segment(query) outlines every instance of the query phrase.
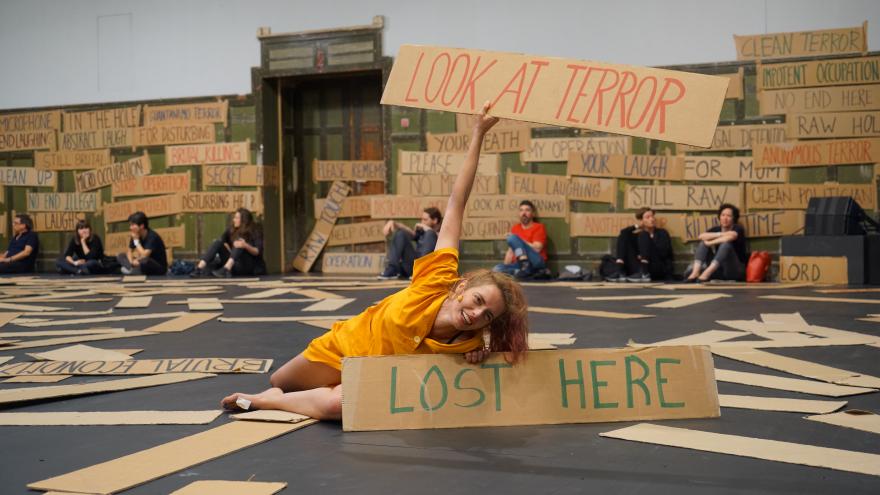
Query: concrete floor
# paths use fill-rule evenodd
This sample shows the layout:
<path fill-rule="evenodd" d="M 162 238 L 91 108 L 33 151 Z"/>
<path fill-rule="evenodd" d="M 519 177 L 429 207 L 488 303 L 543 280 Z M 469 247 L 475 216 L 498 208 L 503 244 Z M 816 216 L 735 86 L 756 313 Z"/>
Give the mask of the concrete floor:
<path fill-rule="evenodd" d="M 343 433 L 338 422 L 317 424 L 126 491 L 133 494 L 168 493 L 196 480 L 219 479 L 288 482 L 286 493 L 523 493 L 746 493 L 880 493 L 880 478 L 830 470 L 602 438 L 597 434 L 630 425 L 626 423 Z M 583 302 L 577 296 L 671 294 L 668 290 L 621 287 L 587 291 L 551 286 L 530 286 L 525 289 L 532 305 L 656 314 L 653 319 L 623 320 L 544 314 L 530 315 L 533 332 L 574 332 L 577 348 L 624 346 L 628 340 L 651 342 L 722 327 L 715 320 L 759 318 L 760 313 L 800 313 L 811 324 L 880 335 L 880 324 L 855 320 L 870 313 L 880 313 L 880 292 L 837 296 L 876 300 L 877 305 L 760 300 L 761 294 L 821 295 L 808 288 L 763 290 L 718 290 L 734 297 L 677 309 L 643 308 L 652 301 Z M 230 420 L 225 414 L 209 425 L 0 427 L 0 494 L 30 493 L 25 484 L 72 471 L 219 426 Z M 214 320 L 186 332 L 93 343 L 102 348 L 143 348 L 137 359 L 177 357 L 255 357 L 275 359 L 273 370 L 300 351 L 324 330 L 297 323 L 231 324 Z M 256 391 L 267 387 L 268 375 L 222 375 L 208 380 L 4 407 L 1 411 L 105 411 L 146 409 L 191 410 L 216 408 L 221 397 L 233 391 Z M 880 454 L 880 438 L 870 433 L 803 420 L 801 414 L 723 408 L 719 419 L 667 421 L 667 425 Z M 880 349 L 866 346 L 773 349 L 769 351 L 880 377 Z M 286 305 L 226 305 L 223 316 L 296 315 L 306 303 Z M 821 397 L 719 382 L 719 393 L 817 399 Z M 345 291 L 357 300 L 345 308 L 344 314 L 360 311 L 393 290 Z M 168 306 L 168 300 L 185 300 L 185 296 L 155 296 L 149 309 L 114 310 L 115 315 L 184 310 L 185 306 Z M 849 407 L 880 412 L 880 393 L 845 398 Z M 717 367 L 789 377 L 784 373 L 716 357 Z M 77 310 L 109 309 L 116 302 L 55 304 Z M 155 324 L 155 320 L 120 322 L 133 331 Z M 230 285 L 221 299 L 255 291 Z M 71 377 L 62 385 L 102 380 L 97 377 Z M 23 354 L 46 348 L 0 353 L 17 356 L 13 362 L 29 359 Z M 2 388 L 29 387 L 35 384 L 2 384 Z M 7 324 L 3 332 L 24 328 Z"/>

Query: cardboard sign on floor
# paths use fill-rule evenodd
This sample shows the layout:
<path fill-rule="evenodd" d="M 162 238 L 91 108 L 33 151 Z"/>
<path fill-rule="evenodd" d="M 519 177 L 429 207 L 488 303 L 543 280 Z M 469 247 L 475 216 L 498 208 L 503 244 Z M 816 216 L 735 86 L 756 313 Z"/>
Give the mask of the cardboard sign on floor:
<path fill-rule="evenodd" d="M 203 411 L 124 411 L 102 412 L 35 412 L 13 413 L 0 413 L 0 425 L 9 426 L 81 425 L 148 425 L 171 424 L 209 424 L 223 412 L 219 410 L 205 410 Z"/>
<path fill-rule="evenodd" d="M 806 417 L 807 420 L 816 421 L 839 426 L 880 434 L 880 415 L 867 411 L 852 409 L 831 414 L 823 414 Z"/>
<path fill-rule="evenodd" d="M 312 424 L 318 420 L 311 420 L 294 424 L 242 421 L 231 422 L 215 428 L 109 461 L 27 485 L 32 490 L 51 490 L 99 494 L 115 493 L 181 470 L 266 441 Z"/>
<path fill-rule="evenodd" d="M 343 362 L 343 430 L 348 431 L 442 428 L 625 421 L 645 419 L 708 418 L 720 415 L 711 355 L 705 347 L 680 346 L 636 349 L 585 349 L 530 352 L 524 361 L 514 366 L 507 363 L 501 354 L 494 354 L 480 365 L 469 365 L 461 356 L 444 354 L 345 358 Z"/>
<path fill-rule="evenodd" d="M 712 353 L 724 357 L 790 373 L 836 384 L 870 388 L 880 388 L 880 378 L 851 371 L 836 368 L 812 362 L 770 353 L 756 349 L 739 347 L 721 348 L 712 347 Z"/>
<path fill-rule="evenodd" d="M 560 308 L 529 306 L 528 311 L 536 313 L 574 315 L 578 316 L 597 317 L 619 319 L 628 319 L 651 318 L 655 316 L 651 315 L 630 313 L 624 313 L 596 310 L 584 310 Z"/>
<path fill-rule="evenodd" d="M 242 481 L 200 480 L 192 483 L 182 488 L 171 493 L 171 495 L 273 495 L 281 491 L 287 486 L 287 482 L 264 482 Z"/>
<path fill-rule="evenodd" d="M 844 471 L 880 476 L 880 455 L 809 445 L 733 435 L 708 432 L 644 423 L 600 434 L 601 437 L 621 439 L 652 444 L 669 446 L 796 464 L 833 469 Z"/>
<path fill-rule="evenodd" d="M 119 352 L 97 348 L 80 344 L 45 352 L 29 354 L 33 359 L 47 361 L 123 361 L 131 358 L 130 356 Z"/>
<path fill-rule="evenodd" d="M 118 309 L 131 308 L 148 308 L 152 300 L 152 296 L 125 296 L 114 306 Z"/>
<path fill-rule="evenodd" d="M 719 400 L 721 407 L 785 412 L 793 412 L 817 414 L 823 414 L 830 413 L 843 407 L 848 403 L 845 401 L 828 401 L 797 399 L 787 398 L 764 397 L 719 394 Z"/>
<path fill-rule="evenodd" d="M 32 376 L 65 374 L 78 375 L 126 375 L 204 372 L 204 373 L 267 373 L 272 363 L 272 359 L 240 358 L 187 358 L 134 360 L 127 357 L 125 361 L 32 361 L 10 364 L 0 367 L 0 376 Z"/>
<path fill-rule="evenodd" d="M 832 397 L 840 397 L 875 392 L 878 389 L 840 385 L 810 380 L 774 376 L 763 374 L 721 369 L 715 368 L 715 376 L 717 381 L 735 383 L 772 389 L 790 391 Z"/>

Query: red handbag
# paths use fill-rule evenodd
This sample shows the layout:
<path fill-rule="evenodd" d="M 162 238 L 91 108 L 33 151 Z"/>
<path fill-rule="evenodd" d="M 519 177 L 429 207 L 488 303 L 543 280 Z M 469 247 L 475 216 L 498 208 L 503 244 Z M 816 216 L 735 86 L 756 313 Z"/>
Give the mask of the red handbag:
<path fill-rule="evenodd" d="M 751 253 L 746 272 L 746 282 L 753 283 L 758 283 L 764 281 L 771 264 L 771 256 L 769 252 L 765 251 L 757 251 Z"/>

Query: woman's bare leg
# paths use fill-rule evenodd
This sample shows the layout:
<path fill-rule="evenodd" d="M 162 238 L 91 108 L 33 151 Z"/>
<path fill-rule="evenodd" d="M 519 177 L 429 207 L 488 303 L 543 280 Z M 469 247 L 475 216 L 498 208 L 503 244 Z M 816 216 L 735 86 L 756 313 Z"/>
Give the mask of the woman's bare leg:
<path fill-rule="evenodd" d="M 341 371 L 325 364 L 308 361 L 301 353 L 289 361 L 271 375 L 270 380 L 272 387 L 276 387 L 286 392 L 302 391 L 322 387 L 331 387 L 341 383 Z"/>

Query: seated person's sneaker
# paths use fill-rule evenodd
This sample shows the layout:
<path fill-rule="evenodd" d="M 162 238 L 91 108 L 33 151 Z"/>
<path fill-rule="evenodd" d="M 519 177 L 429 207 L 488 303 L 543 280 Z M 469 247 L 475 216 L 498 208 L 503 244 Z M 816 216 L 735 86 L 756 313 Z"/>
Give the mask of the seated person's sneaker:
<path fill-rule="evenodd" d="M 378 275 L 376 278 L 379 280 L 391 280 L 396 279 L 402 275 L 395 270 L 392 266 L 387 266 L 382 274 Z"/>

